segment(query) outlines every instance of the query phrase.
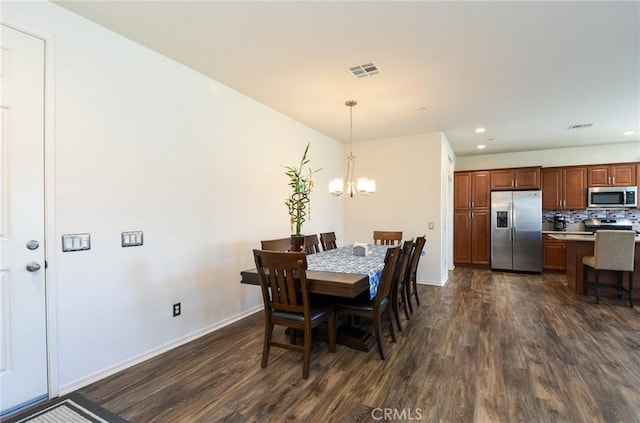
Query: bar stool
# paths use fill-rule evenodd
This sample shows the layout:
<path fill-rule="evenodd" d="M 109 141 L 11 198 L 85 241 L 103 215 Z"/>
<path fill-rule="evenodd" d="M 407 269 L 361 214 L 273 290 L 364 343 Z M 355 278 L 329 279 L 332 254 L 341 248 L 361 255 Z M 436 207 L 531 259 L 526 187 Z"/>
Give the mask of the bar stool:
<path fill-rule="evenodd" d="M 619 230 L 597 230 L 595 236 L 594 256 L 583 257 L 583 292 L 587 296 L 589 288 L 595 288 L 596 296 L 596 303 L 599 303 L 600 293 L 616 293 L 619 297 L 623 294 L 628 294 L 630 307 L 633 307 L 633 278 L 635 243 L 635 231 Z M 617 283 L 600 283 L 599 278 L 599 270 L 605 270 L 616 271 L 617 275 Z M 623 272 L 628 272 L 629 276 L 628 290 L 622 286 L 623 277 Z M 595 271 L 595 281 L 588 281 L 588 268 L 593 268 Z"/>

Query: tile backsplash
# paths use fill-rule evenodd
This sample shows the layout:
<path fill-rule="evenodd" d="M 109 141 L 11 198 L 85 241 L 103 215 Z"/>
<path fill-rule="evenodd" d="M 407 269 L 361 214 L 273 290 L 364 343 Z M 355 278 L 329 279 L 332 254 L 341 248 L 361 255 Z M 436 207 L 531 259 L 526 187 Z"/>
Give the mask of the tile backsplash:
<path fill-rule="evenodd" d="M 638 230 L 640 226 L 640 210 L 636 209 L 612 209 L 608 210 L 604 209 L 588 209 L 583 210 L 542 210 L 542 220 L 543 230 L 553 230 L 554 215 L 560 214 L 565 217 L 568 231 L 584 231 L 584 219 L 591 218 L 605 218 L 609 219 L 624 218 L 630 219 L 634 229 Z"/>

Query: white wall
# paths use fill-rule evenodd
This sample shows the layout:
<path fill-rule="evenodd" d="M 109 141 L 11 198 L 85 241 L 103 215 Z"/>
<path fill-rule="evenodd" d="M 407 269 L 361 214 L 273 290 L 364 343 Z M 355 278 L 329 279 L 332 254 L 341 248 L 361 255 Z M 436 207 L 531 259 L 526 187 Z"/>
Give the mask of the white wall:
<path fill-rule="evenodd" d="M 443 259 L 442 240 L 444 217 L 442 199 L 446 197 L 446 175 L 443 175 L 442 154 L 443 145 L 449 145 L 440 132 L 353 143 L 353 152 L 356 157 L 356 167 L 357 175 L 375 179 L 377 187 L 375 195 L 343 199 L 345 206 L 345 243 L 358 242 L 372 242 L 373 230 L 401 230 L 405 239 L 426 235 L 427 239 L 425 246 L 426 255 L 421 258 L 418 270 L 417 280 L 422 283 L 441 284 L 446 280 L 446 271 L 442 273 Z M 434 230 L 428 230 L 429 222 L 434 222 Z M 345 158 L 349 151 L 348 145 L 345 150 Z"/>
<path fill-rule="evenodd" d="M 342 173 L 343 145 L 300 124 L 208 78 L 48 2 L 3 2 L 2 21 L 48 38 L 54 97 L 48 114 L 53 132 L 47 142 L 54 150 L 52 179 L 55 220 L 47 222 L 54 227 L 55 251 L 49 251 L 48 283 L 57 300 L 50 304 L 56 317 L 56 362 L 52 363 L 57 382 L 52 391 L 67 391 L 239 318 L 262 304 L 258 288 L 239 284 L 239 271 L 253 266 L 251 248 L 258 248 L 260 239 L 286 236 L 290 233 L 288 213 L 284 203 L 289 188 L 281 164 L 297 164 L 308 141 L 312 166 L 325 168 L 316 176 L 317 187 L 326 187 L 330 178 Z M 313 214 L 303 231 L 309 233 L 333 230 L 343 239 L 343 205 L 320 188 L 312 194 Z M 90 252 L 61 253 L 61 234 L 90 232 L 92 244 Z M 144 230 L 144 247 L 120 248 L 121 231 Z M 171 305 L 182 302 L 182 317 L 171 318 Z"/>
<path fill-rule="evenodd" d="M 585 165 L 592 164 L 633 162 L 640 161 L 640 141 L 605 145 L 532 151 L 519 153 L 488 154 L 482 155 L 457 157 L 455 171 L 492 169 L 513 167 L 542 166 L 548 167 L 557 166 Z"/>

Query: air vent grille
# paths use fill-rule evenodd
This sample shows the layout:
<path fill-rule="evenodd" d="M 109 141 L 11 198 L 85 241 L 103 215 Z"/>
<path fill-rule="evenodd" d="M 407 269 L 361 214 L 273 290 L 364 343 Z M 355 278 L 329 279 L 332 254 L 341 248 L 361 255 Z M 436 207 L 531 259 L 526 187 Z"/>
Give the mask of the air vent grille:
<path fill-rule="evenodd" d="M 570 125 L 567 129 L 567 130 L 580 129 L 584 129 L 592 127 L 595 124 L 591 123 L 585 123 L 581 124 L 576 124 Z"/>
<path fill-rule="evenodd" d="M 372 62 L 360 65 L 352 66 L 348 68 L 349 72 L 356 78 L 362 78 L 372 76 L 376 74 L 380 73 L 379 68 Z"/>

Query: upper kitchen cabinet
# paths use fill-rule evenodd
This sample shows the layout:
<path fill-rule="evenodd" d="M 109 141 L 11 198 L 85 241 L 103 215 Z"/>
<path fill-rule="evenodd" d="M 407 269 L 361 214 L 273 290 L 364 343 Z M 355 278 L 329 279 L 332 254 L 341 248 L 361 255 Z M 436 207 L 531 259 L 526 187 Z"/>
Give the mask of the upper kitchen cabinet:
<path fill-rule="evenodd" d="M 490 171 L 470 171 L 466 172 L 454 172 L 454 209 L 459 210 L 468 210 L 477 208 L 482 209 L 488 209 L 490 206 L 490 191 L 489 187 L 490 175 Z"/>
<path fill-rule="evenodd" d="M 620 164 L 597 165 L 588 167 L 588 187 L 635 186 L 637 182 L 636 177 L 637 167 L 637 163 L 624 163 Z"/>
<path fill-rule="evenodd" d="M 490 171 L 464 171 L 454 173 L 454 264 L 480 265 L 485 266 L 490 263 L 490 233 L 489 229 L 490 221 Z"/>
<path fill-rule="evenodd" d="M 517 190 L 540 189 L 541 171 L 541 167 L 529 167 L 525 168 L 501 169 L 491 171 L 491 190 Z"/>
<path fill-rule="evenodd" d="M 581 166 L 542 168 L 542 208 L 546 210 L 560 210 L 567 209 L 576 210 L 585 209 L 587 205 L 587 199 L 586 195 L 587 185 L 587 167 Z"/>

